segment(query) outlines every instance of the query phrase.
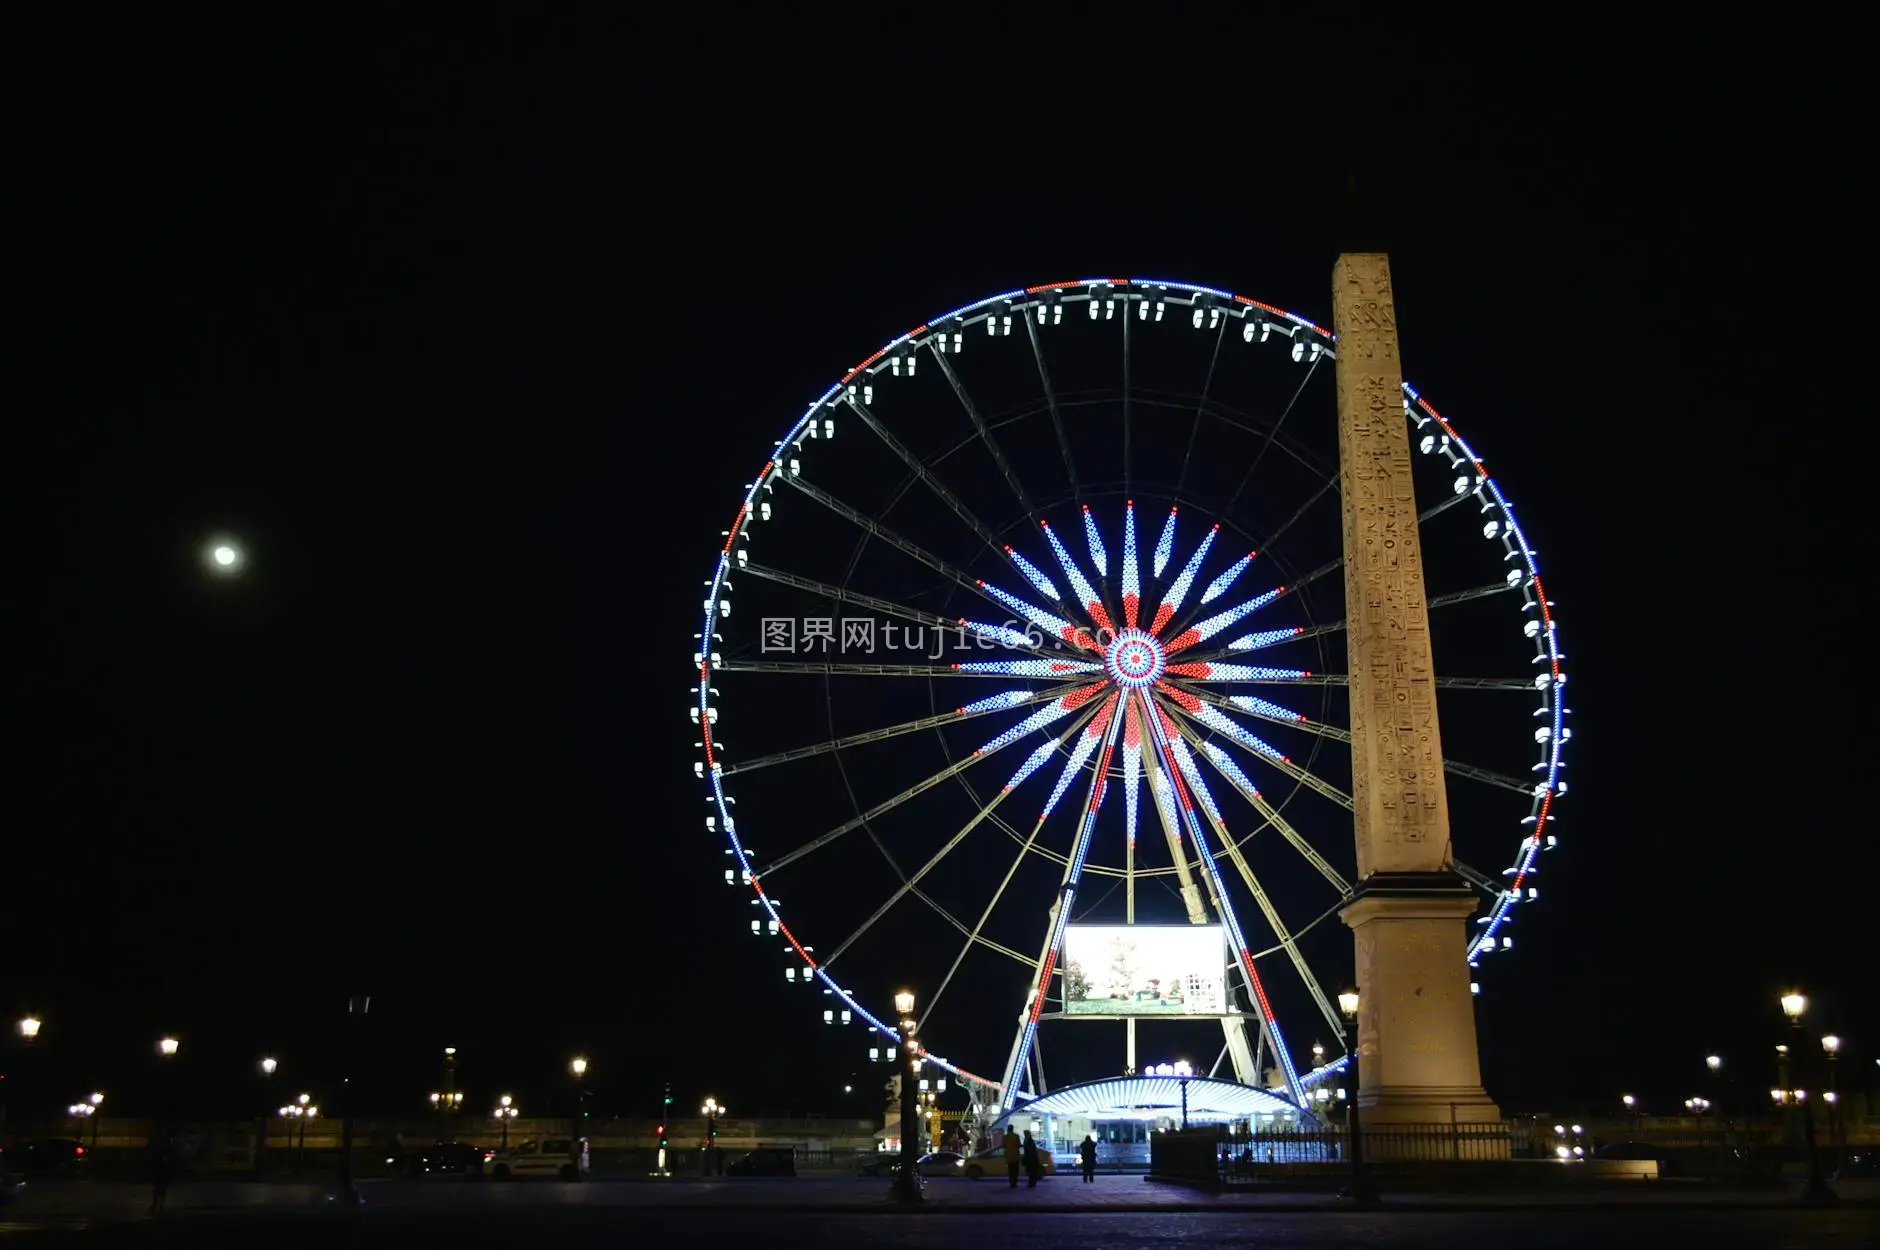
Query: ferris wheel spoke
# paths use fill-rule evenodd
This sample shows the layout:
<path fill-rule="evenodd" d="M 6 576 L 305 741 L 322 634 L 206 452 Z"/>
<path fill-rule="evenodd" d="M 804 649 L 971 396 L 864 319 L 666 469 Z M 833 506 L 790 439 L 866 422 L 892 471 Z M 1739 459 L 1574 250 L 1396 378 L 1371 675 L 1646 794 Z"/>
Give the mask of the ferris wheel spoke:
<path fill-rule="evenodd" d="M 1459 860 L 1452 859 L 1452 866 L 1457 873 L 1477 888 L 1488 894 L 1497 896 L 1504 892 L 1504 886 L 1473 867 Z"/>
<path fill-rule="evenodd" d="M 856 605 L 935 629 L 943 636 L 949 632 L 959 633 L 963 644 L 965 632 L 970 631 L 980 638 L 1008 649 L 1040 656 L 1047 654 L 1043 648 L 1022 632 L 1003 626 L 947 618 L 872 595 L 752 562 L 742 567 L 741 572 L 838 602 Z M 1016 610 L 1036 615 L 1040 623 L 1062 624 L 1068 640 L 1075 641 L 1083 636 L 1071 626 L 1055 617 L 1032 608 L 1014 596 L 1002 602 Z M 1004 593 L 988 586 L 995 597 Z"/>
<path fill-rule="evenodd" d="M 1023 510 L 1035 523 L 1040 517 L 1035 504 L 1028 495 L 992 432 L 970 397 L 945 353 L 936 351 L 931 354 L 949 383 L 965 412 Z"/>
<path fill-rule="evenodd" d="M 1050 908 L 1047 937 L 1039 957 L 1027 999 L 1027 1008 L 1007 1064 L 1003 1083 L 1006 1088 L 1005 1109 L 1010 1110 L 1015 1094 L 1017 1080 L 1032 1047 L 1074 902 L 1098 812 L 1107 788 L 1107 777 L 1122 718 L 1112 714 L 1119 696 L 1113 695 L 1102 704 L 1097 718 L 1105 722 L 1100 732 L 1102 754 L 1093 772 L 1058 895 Z"/>
<path fill-rule="evenodd" d="M 844 400 L 870 430 L 877 436 L 932 493 L 944 503 L 997 555 L 1004 555 L 1004 548 L 990 528 L 968 509 L 960 499 L 936 477 L 926 465 L 880 423 L 867 406 L 852 395 Z"/>
<path fill-rule="evenodd" d="M 1001 711 L 1018 708 L 1062 697 L 1077 688 L 1077 683 L 1067 683 L 1043 689 L 1014 691 L 977 700 L 955 710 L 768 755 L 734 765 L 726 764 L 721 775 L 730 776 L 780 764 L 784 764 L 864 745 L 927 729 L 936 728 Z"/>
<path fill-rule="evenodd" d="M 1504 579 L 1465 590 L 1447 593 L 1428 598 L 1425 605 L 1431 609 L 1474 600 L 1501 594 L 1513 594 L 1517 589 L 1516 585 Z"/>
<path fill-rule="evenodd" d="M 1466 492 L 1459 494 L 1451 494 L 1435 504 L 1425 509 L 1418 514 L 1418 524 L 1425 522 L 1467 500 L 1475 497 L 1473 492 Z"/>
<path fill-rule="evenodd" d="M 966 756 L 893 796 L 760 868 L 754 875 L 760 879 L 768 876 L 833 842 L 922 794 L 950 778 L 991 757 L 1017 738 L 985 748 Z"/>
<path fill-rule="evenodd" d="M 1321 985 L 1308 966 L 1293 935 L 1284 923 L 1264 886 L 1253 872 L 1239 844 L 1231 835 L 1215 806 L 1210 801 L 1204 807 L 1223 852 L 1233 864 L 1254 898 L 1278 944 L 1284 949 L 1299 978 L 1307 988 L 1328 1024 L 1340 1036 L 1344 1036 L 1340 1015 L 1334 1010 Z M 1341 898 L 1351 890 L 1314 851 L 1307 857 L 1333 881 L 1341 886 Z M 1225 755 L 1203 750 L 1198 753 L 1211 760 L 1219 770 Z M 1245 781 L 1244 775 L 1235 778 L 1223 769 L 1222 775 L 1239 789 Z M 1197 769 L 1191 780 L 1199 784 L 1200 776 Z M 1249 787 L 1247 791 L 1258 802 L 1258 794 Z M 1297 845 L 1304 848 L 1302 839 Z"/>
<path fill-rule="evenodd" d="M 1123 357 L 1121 409 L 1123 432 L 1123 479 L 1125 500 L 1133 497 L 1132 478 L 1132 349 L 1130 319 L 1125 315 L 1122 326 Z"/>
<path fill-rule="evenodd" d="M 1353 887 L 1283 816 L 1262 794 L 1224 749 L 1203 737 L 1192 720 L 1182 717 L 1175 720 L 1182 734 L 1210 764 L 1258 813 L 1267 825 L 1275 829 L 1299 855 L 1337 890 L 1340 897 L 1349 895 Z M 1239 844 L 1231 841 L 1226 846 L 1237 854 Z"/>
<path fill-rule="evenodd" d="M 1535 790 L 1535 783 L 1491 770 L 1453 760 L 1444 759 L 1444 768 L 1447 773 L 1533 798 Z"/>
<path fill-rule="evenodd" d="M 1220 316 L 1215 340 L 1193 418 L 1180 472 L 1177 481 L 1176 496 L 1180 497 L 1185 484 L 1202 417 L 1207 407 L 1213 380 L 1216 371 L 1227 326 L 1234 319 Z M 1127 318 L 1124 325 L 1127 330 Z"/>
<path fill-rule="evenodd" d="M 1177 717 L 1190 719 L 1200 726 L 1213 730 L 1249 752 L 1263 764 L 1285 774 L 1347 810 L 1354 810 L 1354 801 L 1349 794 L 1304 768 L 1212 707 L 1202 703 L 1190 693 L 1165 686 L 1158 690 L 1157 703 Z"/>
<path fill-rule="evenodd" d="M 1063 422 L 1055 391 L 1052 385 L 1033 318 L 1027 315 L 1024 320 L 1043 391 L 1048 407 L 1074 500 L 1082 503 L 1081 489 L 1070 445 Z"/>
<path fill-rule="evenodd" d="M 1326 353 L 1314 357 L 1300 383 L 1272 426 L 1268 438 L 1262 442 L 1260 448 L 1225 506 L 1221 510 L 1222 515 L 1231 514 L 1234 505 L 1251 480 L 1266 452 L 1278 439 L 1280 431 L 1288 417 L 1314 376 L 1320 362 L 1330 354 Z"/>
<path fill-rule="evenodd" d="M 1015 785 L 1006 785 L 976 812 L 914 875 L 905 878 L 902 886 L 829 955 L 823 960 L 825 968 L 832 963 L 909 893 L 921 893 L 917 889 L 919 882 L 937 867 L 964 839 L 972 830 L 988 820 L 1003 801 L 1015 789 Z M 1065 742 L 1083 730 L 1096 712 L 1094 707 L 1091 712 L 1075 721 L 1052 741 L 1045 744 L 1046 748 L 1062 748 Z M 946 910 L 923 894 L 923 898 L 944 914 L 964 933 L 967 929 Z M 1048 811 L 1037 820 L 1039 829 L 1048 815 Z M 969 941 L 978 941 L 976 928 L 970 934 Z M 1001 947 L 1022 961 L 1025 956 Z"/>
<path fill-rule="evenodd" d="M 1291 527 L 1304 517 L 1311 508 L 1329 493 L 1335 492 L 1338 474 L 1335 468 L 1329 475 L 1325 476 L 1316 490 L 1259 546 L 1258 550 L 1271 550 Z"/>
<path fill-rule="evenodd" d="M 1030 853 L 1044 825 L 1042 816 L 1035 824 L 1029 836 L 1022 841 L 1017 853 L 997 888 L 976 922 L 967 933 L 966 939 L 935 992 L 925 999 L 924 1012 L 917 1022 L 917 1031 L 924 1031 L 928 1021 L 965 957 L 976 944 L 980 944 L 983 929 L 1025 859 Z M 1033 961 L 1021 954 L 1020 959 L 1029 966 Z"/>
<path fill-rule="evenodd" d="M 772 661 L 739 659 L 721 660 L 711 666 L 713 672 L 759 672 L 779 674 L 834 676 L 878 676 L 923 678 L 956 677 L 982 678 L 1021 677 L 1060 680 L 1067 674 L 1098 673 L 1102 666 L 1087 661 L 1061 660 L 1032 660 L 942 665 L 837 663 L 813 661 Z"/>
<path fill-rule="evenodd" d="M 1287 1077 L 1288 1088 L 1298 1106 L 1306 1107 L 1304 1093 L 1252 956 L 1221 879 L 1219 866 L 1195 812 L 1196 803 L 1183 801 L 1178 813 L 1194 846 L 1220 914 L 1234 945 L 1240 966 L 1253 994 L 1260 1015 L 1261 1029 Z M 1158 701 L 1145 720 L 1160 761 L 1179 793 L 1185 779 L 1211 815 L 1218 818 L 1218 812 L 1174 724 L 1167 705 Z"/>
<path fill-rule="evenodd" d="M 1265 630 L 1236 639 L 1225 647 L 1197 653 L 1190 657 L 1189 662 L 1204 662 L 1252 650 L 1261 649 L 1290 641 L 1298 641 L 1344 631 L 1349 622 L 1340 620 L 1335 622 L 1309 627 L 1296 627 Z M 1501 594 L 1512 594 L 1518 587 L 1505 579 L 1464 590 L 1431 597 L 1426 600 L 1426 608 L 1433 609 Z M 1331 569 L 1315 571 L 1319 576 Z"/>
<path fill-rule="evenodd" d="M 1002 601 L 985 591 L 983 582 L 900 535 L 891 529 L 798 476 L 786 476 L 783 480 L 802 493 L 849 521 L 865 533 L 890 545 L 996 606 L 1006 606 Z"/>

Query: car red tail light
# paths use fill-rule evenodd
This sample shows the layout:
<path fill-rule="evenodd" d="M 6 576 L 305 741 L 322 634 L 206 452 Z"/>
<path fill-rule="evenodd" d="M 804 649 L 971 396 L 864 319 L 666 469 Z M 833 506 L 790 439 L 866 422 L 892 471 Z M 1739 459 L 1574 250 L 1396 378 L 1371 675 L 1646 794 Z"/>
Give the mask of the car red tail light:
<path fill-rule="evenodd" d="M 82 1145 L 76 1147 L 75 1152 L 76 1155 L 81 1156 L 86 1153 L 86 1149 Z"/>

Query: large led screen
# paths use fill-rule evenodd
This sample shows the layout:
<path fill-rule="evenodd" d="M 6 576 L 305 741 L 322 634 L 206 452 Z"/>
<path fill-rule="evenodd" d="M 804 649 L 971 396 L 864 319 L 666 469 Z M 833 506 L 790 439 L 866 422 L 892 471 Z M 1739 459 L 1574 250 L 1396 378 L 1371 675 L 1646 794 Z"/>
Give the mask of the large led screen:
<path fill-rule="evenodd" d="M 1222 928 L 1217 925 L 1074 925 L 1067 926 L 1063 962 L 1064 1007 L 1066 1014 L 1167 1016 L 1224 1014 L 1227 1010 L 1224 983 L 1225 948 Z"/>

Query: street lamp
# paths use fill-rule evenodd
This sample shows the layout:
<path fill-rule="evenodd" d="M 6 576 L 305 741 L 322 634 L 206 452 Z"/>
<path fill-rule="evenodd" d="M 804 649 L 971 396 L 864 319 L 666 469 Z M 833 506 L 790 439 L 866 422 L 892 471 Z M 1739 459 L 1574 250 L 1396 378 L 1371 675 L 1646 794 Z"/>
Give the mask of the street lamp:
<path fill-rule="evenodd" d="M 574 1115 L 571 1124 L 570 1147 L 570 1162 L 576 1168 L 575 1175 L 580 1179 L 579 1165 L 583 1147 L 582 1121 L 585 1117 L 585 1100 L 587 1092 L 583 1081 L 589 1069 L 589 1062 L 585 1056 L 577 1055 L 570 1061 L 569 1069 L 576 1082 Z"/>
<path fill-rule="evenodd" d="M 1824 1096 L 1828 1104 L 1828 1112 L 1830 1123 L 1830 1134 L 1836 1154 L 1837 1175 L 1845 1161 L 1845 1127 L 1844 1118 L 1838 1107 L 1838 1054 L 1842 1042 L 1838 1035 L 1829 1034 L 1821 1037 L 1821 1046 L 1827 1058 L 1828 1088 Z"/>
<path fill-rule="evenodd" d="M 505 1094 L 499 1098 L 494 1114 L 502 1125 L 501 1149 L 506 1151 L 508 1147 L 509 1127 L 511 1121 L 518 1116 L 519 1112 L 511 1095 Z"/>
<path fill-rule="evenodd" d="M 916 1083 L 919 1069 L 919 1045 L 916 1035 L 917 1022 L 914 1017 L 916 1000 L 911 990 L 902 990 L 894 995 L 894 1005 L 899 1016 L 902 1070 L 901 1161 L 896 1180 L 896 1193 L 900 1203 L 912 1205 L 922 1200 L 918 1170 L 919 1101 Z"/>
<path fill-rule="evenodd" d="M 82 1114 L 91 1121 L 91 1147 L 95 1156 L 98 1145 L 101 1106 L 106 1097 L 102 1091 L 94 1091 L 88 1095 L 83 1104 L 86 1109 Z"/>
<path fill-rule="evenodd" d="M 180 1046 L 179 1040 L 172 1036 L 164 1036 L 158 1041 L 157 1048 L 161 1056 L 165 1058 L 173 1058 L 178 1053 Z"/>
<path fill-rule="evenodd" d="M 1347 1023 L 1350 1039 L 1348 1050 L 1348 1075 L 1354 1092 L 1348 1103 L 1347 1133 L 1351 1178 L 1347 1195 L 1355 1205 L 1372 1205 L 1378 1201 L 1378 1195 L 1369 1188 L 1363 1165 L 1363 1137 L 1360 1108 L 1362 1085 L 1360 1071 L 1361 1038 L 1359 1025 L 1360 993 L 1355 987 L 1348 987 L 1337 994 L 1339 1007 Z"/>
<path fill-rule="evenodd" d="M 30 1014 L 21 1018 L 16 1025 L 17 1032 L 23 1039 L 29 1042 L 36 1039 L 42 1027 L 42 1020 Z"/>
<path fill-rule="evenodd" d="M 703 1162 L 703 1170 L 708 1176 L 711 1172 L 718 1158 L 717 1138 L 718 1134 L 717 1118 L 726 1113 L 724 1107 L 718 1103 L 714 1097 L 708 1096 L 701 1107 L 701 1114 L 707 1118 L 707 1146 Z"/>
<path fill-rule="evenodd" d="M 1808 1173 L 1808 1184 L 1803 1196 L 1805 1201 L 1819 1203 L 1835 1203 L 1838 1196 L 1827 1185 L 1817 1150 L 1812 1107 L 1803 1091 L 1797 1090 L 1795 1096 L 1802 1106 L 1804 1134 L 1804 1146 L 1807 1153 Z M 1780 1006 L 1790 1026 L 1799 1037 L 1809 1000 L 1800 992 L 1790 991 L 1779 998 Z M 1798 1053 L 1796 1060 L 1805 1064 L 1806 1060 Z"/>

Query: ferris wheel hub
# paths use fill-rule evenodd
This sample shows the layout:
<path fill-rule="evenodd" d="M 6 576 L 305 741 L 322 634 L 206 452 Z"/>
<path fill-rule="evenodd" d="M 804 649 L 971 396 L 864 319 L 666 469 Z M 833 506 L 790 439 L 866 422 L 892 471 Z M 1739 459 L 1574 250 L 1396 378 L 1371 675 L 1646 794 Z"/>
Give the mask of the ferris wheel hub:
<path fill-rule="evenodd" d="M 1111 678 L 1120 686 L 1127 689 L 1139 689 L 1154 685 L 1166 672 L 1167 660 L 1165 648 L 1153 635 L 1138 629 L 1124 629 L 1117 634 L 1105 653 L 1106 668 Z"/>

